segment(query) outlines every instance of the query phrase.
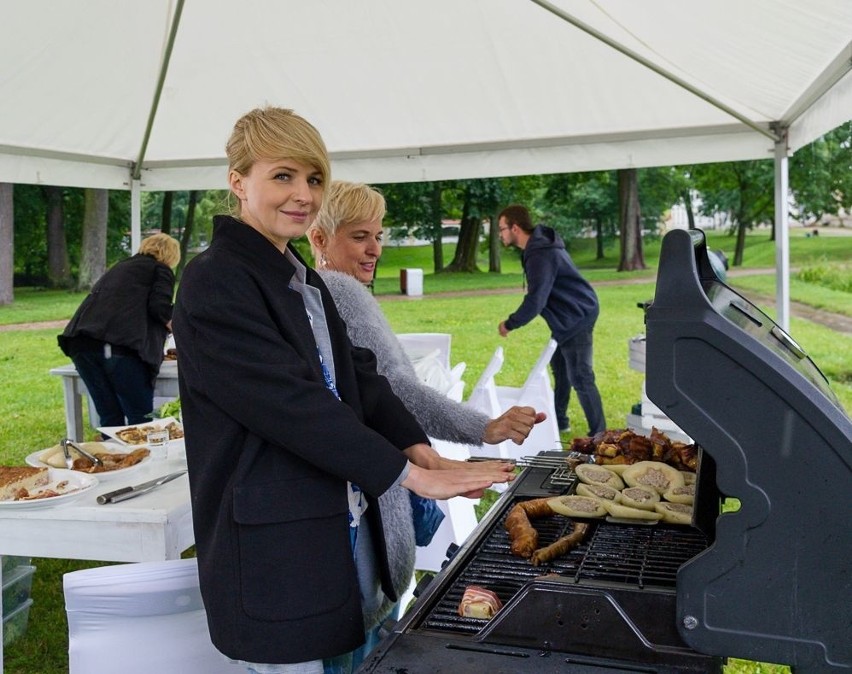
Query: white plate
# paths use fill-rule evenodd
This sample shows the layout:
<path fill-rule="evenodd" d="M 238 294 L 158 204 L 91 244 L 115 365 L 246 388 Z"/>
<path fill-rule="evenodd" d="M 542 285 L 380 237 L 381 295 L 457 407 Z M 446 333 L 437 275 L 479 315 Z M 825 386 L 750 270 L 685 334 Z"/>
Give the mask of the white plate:
<path fill-rule="evenodd" d="M 151 421 L 141 424 L 123 426 L 107 427 L 98 427 L 97 430 L 110 437 L 112 441 L 125 446 L 140 446 L 146 444 L 146 442 L 135 444 L 125 442 L 115 435 L 120 431 L 132 428 L 140 428 L 148 426 L 158 426 L 164 429 L 169 423 L 173 422 L 178 423 L 178 426 L 183 427 L 172 417 L 166 417 L 151 420 Z"/>
<path fill-rule="evenodd" d="M 96 475 L 101 482 L 108 481 L 116 477 L 123 477 L 136 471 L 141 467 L 146 466 L 151 459 L 150 454 L 135 465 L 129 467 L 115 470 L 92 473 L 85 471 L 74 471 L 72 472 L 88 475 Z M 126 454 L 141 446 L 136 446 L 130 447 L 123 445 L 112 443 L 103 444 L 103 452 Z M 28 465 L 36 467 L 50 467 L 39 459 L 42 455 L 53 448 L 49 448 L 32 453 L 25 458 L 25 461 Z"/>
<path fill-rule="evenodd" d="M 98 478 L 93 475 L 65 469 L 48 468 L 48 475 L 49 481 L 48 485 L 39 488 L 39 491 L 50 488 L 56 488 L 58 483 L 67 481 L 67 485 L 63 487 L 62 492 L 57 496 L 31 500 L 0 500 L 0 509 L 27 509 L 44 508 L 73 501 L 90 492 L 99 482 Z"/>

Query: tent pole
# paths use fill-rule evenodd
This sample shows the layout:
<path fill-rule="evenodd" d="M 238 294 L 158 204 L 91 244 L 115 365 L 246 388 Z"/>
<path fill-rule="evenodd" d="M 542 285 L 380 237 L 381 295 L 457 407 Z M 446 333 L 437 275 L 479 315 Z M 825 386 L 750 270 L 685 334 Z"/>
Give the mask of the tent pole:
<path fill-rule="evenodd" d="M 135 254 L 138 250 L 141 243 L 141 180 L 131 180 L 130 186 L 131 202 L 131 254 Z"/>
<path fill-rule="evenodd" d="M 789 198 L 787 139 L 787 129 L 778 129 L 780 138 L 775 144 L 774 148 L 775 184 L 774 188 L 775 198 L 776 293 L 776 304 L 777 324 L 789 333 L 790 312 L 789 281 L 789 234 L 788 211 Z"/>
<path fill-rule="evenodd" d="M 142 141 L 137 160 L 134 165 L 131 176 L 134 181 L 138 181 L 141 176 L 144 161 L 153 126 L 156 116 L 177 34 L 184 5 L 184 0 L 177 0 L 172 22 L 159 73 Z"/>

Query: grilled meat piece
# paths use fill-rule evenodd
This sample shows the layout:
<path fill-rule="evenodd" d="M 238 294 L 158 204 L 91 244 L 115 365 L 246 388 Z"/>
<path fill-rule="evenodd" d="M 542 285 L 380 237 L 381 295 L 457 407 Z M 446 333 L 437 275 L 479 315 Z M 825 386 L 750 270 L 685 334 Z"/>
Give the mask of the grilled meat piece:
<path fill-rule="evenodd" d="M 538 533 L 531 524 L 529 520 L 554 514 L 547 502 L 550 498 L 541 498 L 522 502 L 515 505 L 507 516 L 504 525 L 508 533 L 510 542 L 510 549 L 513 555 L 529 559 L 538 546 Z"/>
<path fill-rule="evenodd" d="M 666 434 L 653 427 L 650 436 L 641 435 L 627 429 L 606 430 L 592 437 L 576 438 L 572 441 L 570 450 L 592 455 L 597 465 L 630 465 L 643 461 L 657 461 L 669 464 L 679 469 L 693 472 L 697 471 L 698 451 L 695 445 L 671 441 Z"/>
<path fill-rule="evenodd" d="M 582 542 L 588 531 L 590 525 L 583 523 L 574 523 L 574 527 L 571 534 L 560 538 L 552 544 L 543 548 L 538 549 L 532 554 L 531 561 L 535 567 L 564 555 Z"/>
<path fill-rule="evenodd" d="M 484 619 L 489 619 L 493 617 L 496 612 L 502 608 L 502 603 L 496 593 L 483 587 L 475 585 L 470 585 L 465 589 L 460 603 L 458 612 L 460 616 Z"/>

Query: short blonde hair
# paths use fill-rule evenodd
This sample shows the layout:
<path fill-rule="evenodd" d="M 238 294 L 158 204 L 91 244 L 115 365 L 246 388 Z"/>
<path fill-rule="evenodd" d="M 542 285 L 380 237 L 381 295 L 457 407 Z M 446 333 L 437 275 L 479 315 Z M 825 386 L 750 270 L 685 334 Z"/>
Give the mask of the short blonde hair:
<path fill-rule="evenodd" d="M 323 185 L 328 185 L 331 179 L 330 162 L 325 144 L 316 128 L 290 109 L 268 106 L 263 108 L 257 108 L 245 114 L 236 123 L 225 147 L 230 169 L 246 176 L 257 160 L 291 159 L 310 166 L 320 173 Z M 239 216 L 239 201 L 236 207 Z"/>
<path fill-rule="evenodd" d="M 381 192 L 367 184 L 344 181 L 333 181 L 325 193 L 322 206 L 308 231 L 308 237 L 311 242 L 312 251 L 316 259 L 319 252 L 313 244 L 311 232 L 318 231 L 324 234 L 326 239 L 333 237 L 340 226 L 383 219 L 386 212 L 386 201 Z"/>
<path fill-rule="evenodd" d="M 153 257 L 158 261 L 172 268 L 176 267 L 180 261 L 181 257 L 180 245 L 178 241 L 169 235 L 164 233 L 157 233 L 143 240 L 140 245 L 138 252 L 140 254 L 145 254 Z"/>

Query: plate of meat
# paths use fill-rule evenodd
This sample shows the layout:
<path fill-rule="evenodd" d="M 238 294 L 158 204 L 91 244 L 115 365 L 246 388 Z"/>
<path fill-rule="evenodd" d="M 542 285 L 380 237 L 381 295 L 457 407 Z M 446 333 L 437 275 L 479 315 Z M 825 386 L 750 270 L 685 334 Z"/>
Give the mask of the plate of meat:
<path fill-rule="evenodd" d="M 88 493 L 100 483 L 96 476 L 72 470 L 29 466 L 15 466 L 13 467 L 0 467 L 0 509 L 29 509 L 50 507 L 76 500 Z"/>
<path fill-rule="evenodd" d="M 113 439 L 117 443 L 130 446 L 147 445 L 147 431 L 165 429 L 169 431 L 169 440 L 176 440 L 184 438 L 182 425 L 174 417 L 157 418 L 147 423 L 126 426 L 100 427 L 97 430 Z"/>
<path fill-rule="evenodd" d="M 117 477 L 123 477 L 146 465 L 151 460 L 150 451 L 147 447 L 130 447 L 115 443 L 101 443 L 88 442 L 79 444 L 88 452 L 101 459 L 103 466 L 98 466 L 69 447 L 69 451 L 73 462 L 72 471 L 81 473 L 97 475 L 100 481 L 107 481 Z M 29 454 L 25 459 L 28 466 L 41 467 L 65 468 L 66 465 L 62 448 L 59 445 Z"/>

